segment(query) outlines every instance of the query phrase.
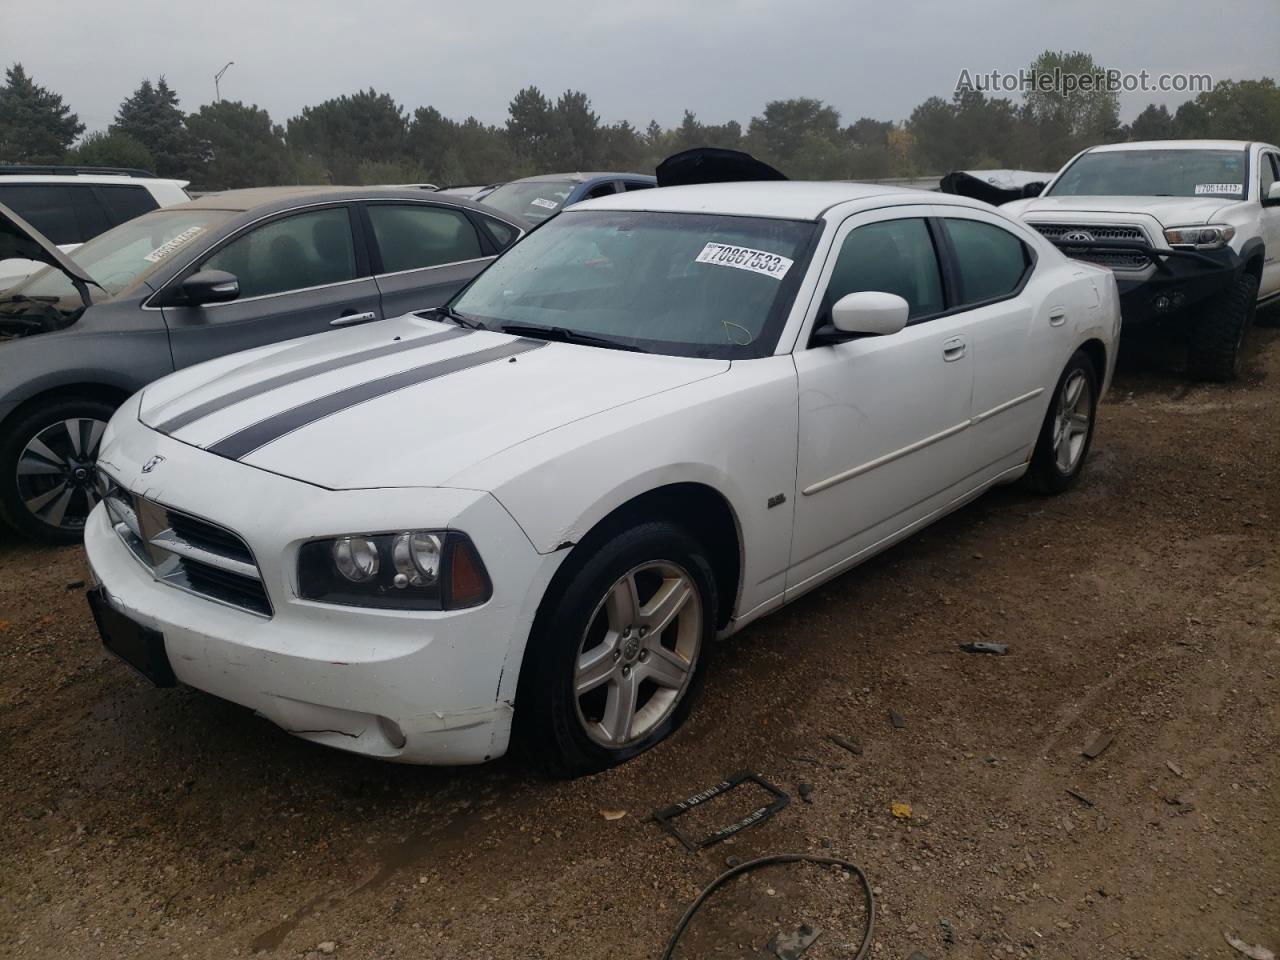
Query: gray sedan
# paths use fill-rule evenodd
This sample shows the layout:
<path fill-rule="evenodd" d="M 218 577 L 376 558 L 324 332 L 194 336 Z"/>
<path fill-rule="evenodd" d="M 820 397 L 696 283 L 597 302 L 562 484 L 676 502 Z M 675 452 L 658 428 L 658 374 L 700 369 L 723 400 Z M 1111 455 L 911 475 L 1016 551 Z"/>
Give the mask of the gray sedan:
<path fill-rule="evenodd" d="M 28 256 L 51 265 L 0 295 L 0 518 L 20 534 L 52 542 L 75 542 L 96 496 L 93 469 L 98 440 L 114 408 L 144 385 L 174 370 L 248 348 L 441 305 L 529 228 L 525 221 L 462 199 L 413 189 L 305 188 L 234 190 L 144 214 L 64 255 L 15 215 L 0 206 L 0 256 Z"/>

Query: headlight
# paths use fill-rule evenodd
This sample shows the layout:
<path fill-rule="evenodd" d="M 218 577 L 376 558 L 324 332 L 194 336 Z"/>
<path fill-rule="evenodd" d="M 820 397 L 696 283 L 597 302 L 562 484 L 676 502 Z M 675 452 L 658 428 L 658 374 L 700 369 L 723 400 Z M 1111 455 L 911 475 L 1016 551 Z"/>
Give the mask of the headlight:
<path fill-rule="evenodd" d="M 1235 236 L 1235 227 L 1228 225 L 1209 225 L 1194 227 L 1173 227 L 1165 230 L 1165 239 L 1171 247 L 1187 247 L 1195 249 L 1216 249 L 1225 246 Z"/>
<path fill-rule="evenodd" d="M 457 609 L 483 604 L 493 593 L 487 572 L 469 537 L 457 531 L 405 531 L 379 534 L 356 534 L 304 543 L 299 554 L 299 595 L 305 599 L 337 604 L 398 609 L 431 610 Z"/>

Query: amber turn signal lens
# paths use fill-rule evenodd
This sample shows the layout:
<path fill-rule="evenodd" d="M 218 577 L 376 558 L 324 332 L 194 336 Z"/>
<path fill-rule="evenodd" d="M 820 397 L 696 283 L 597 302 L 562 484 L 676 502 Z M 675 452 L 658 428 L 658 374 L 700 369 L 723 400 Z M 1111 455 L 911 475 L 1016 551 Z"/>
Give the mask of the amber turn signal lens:
<path fill-rule="evenodd" d="M 448 567 L 448 608 L 459 608 L 479 605 L 489 599 L 491 588 L 487 573 L 482 562 L 470 541 L 465 539 L 453 540 L 451 545 L 452 553 Z"/>

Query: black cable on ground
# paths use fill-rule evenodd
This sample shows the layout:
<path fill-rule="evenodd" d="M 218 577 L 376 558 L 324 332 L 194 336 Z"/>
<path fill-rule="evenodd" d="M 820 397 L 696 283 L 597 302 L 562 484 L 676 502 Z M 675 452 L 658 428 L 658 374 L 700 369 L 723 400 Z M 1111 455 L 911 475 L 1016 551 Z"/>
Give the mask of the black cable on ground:
<path fill-rule="evenodd" d="M 693 917 L 713 892 L 734 877 L 763 866 L 792 863 L 806 863 L 841 867 L 857 877 L 863 888 L 867 911 L 866 930 L 859 948 L 850 960 L 863 960 L 870 946 L 874 930 L 875 904 L 873 892 L 866 875 L 860 867 L 843 859 L 804 854 L 781 854 L 762 857 L 740 864 L 723 873 L 702 890 L 690 905 L 676 926 L 661 956 L 661 960 L 670 960 L 679 941 Z"/>

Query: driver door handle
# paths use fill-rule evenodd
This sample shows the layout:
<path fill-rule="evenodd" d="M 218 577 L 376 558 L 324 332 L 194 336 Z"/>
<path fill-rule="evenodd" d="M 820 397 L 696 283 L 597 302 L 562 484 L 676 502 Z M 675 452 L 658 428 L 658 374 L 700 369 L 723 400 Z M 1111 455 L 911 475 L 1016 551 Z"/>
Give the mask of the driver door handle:
<path fill-rule="evenodd" d="M 944 362 L 953 362 L 958 360 L 965 356 L 967 349 L 967 345 L 963 338 L 955 337 L 944 342 L 943 347 L 943 356 Z"/>
<path fill-rule="evenodd" d="M 338 327 L 358 324 L 375 320 L 377 318 L 375 312 L 370 311 L 361 313 L 347 312 L 330 322 L 330 326 Z"/>

